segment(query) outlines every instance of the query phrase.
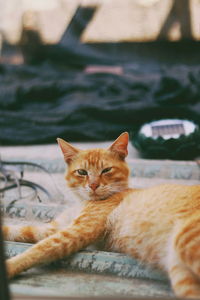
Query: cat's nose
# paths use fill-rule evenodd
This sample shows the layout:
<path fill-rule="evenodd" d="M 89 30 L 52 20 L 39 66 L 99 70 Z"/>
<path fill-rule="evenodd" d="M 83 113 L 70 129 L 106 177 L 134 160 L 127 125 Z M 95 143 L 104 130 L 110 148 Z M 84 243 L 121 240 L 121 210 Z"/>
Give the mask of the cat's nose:
<path fill-rule="evenodd" d="M 91 183 L 90 182 L 89 187 L 94 191 L 99 187 L 99 183 L 95 182 Z"/>

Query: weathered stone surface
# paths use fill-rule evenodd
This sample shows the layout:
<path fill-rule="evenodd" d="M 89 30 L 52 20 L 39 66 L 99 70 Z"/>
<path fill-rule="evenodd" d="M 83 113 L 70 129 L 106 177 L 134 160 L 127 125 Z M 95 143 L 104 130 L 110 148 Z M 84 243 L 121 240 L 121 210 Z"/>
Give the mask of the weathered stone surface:
<path fill-rule="evenodd" d="M 50 266 L 35 268 L 25 272 L 12 282 L 10 286 L 13 293 L 17 293 L 29 295 L 73 296 L 138 296 L 171 297 L 173 294 L 170 288 L 167 278 L 159 271 L 148 267 L 139 263 L 135 260 L 125 255 L 116 253 L 111 253 L 100 251 L 81 251 L 67 259 Z M 7 256 L 12 256 L 21 253 L 31 246 L 29 244 L 6 242 Z"/>
<path fill-rule="evenodd" d="M 105 296 L 116 297 L 140 297 L 138 296 L 147 297 L 172 297 L 173 295 L 168 283 L 160 282 L 156 282 L 151 280 L 120 278 L 115 276 L 98 274 L 89 274 L 78 271 L 69 271 L 52 268 L 38 268 L 25 273 L 10 283 L 11 293 L 24 295 L 51 296 L 66 296 L 83 297 L 96 296 L 101 297 Z"/>
<path fill-rule="evenodd" d="M 69 270 L 74 270 L 83 271 L 91 273 L 106 274 L 115 275 L 120 277 L 129 278 L 136 278 L 149 279 L 159 281 L 163 281 L 167 282 L 167 276 L 162 272 L 158 270 L 141 263 L 134 259 L 126 255 L 118 253 L 112 253 L 103 251 L 99 251 L 83 250 L 57 263 L 57 266 Z M 6 256 L 11 257 L 23 252 L 29 248 L 31 244 L 18 243 L 14 242 L 6 242 Z"/>

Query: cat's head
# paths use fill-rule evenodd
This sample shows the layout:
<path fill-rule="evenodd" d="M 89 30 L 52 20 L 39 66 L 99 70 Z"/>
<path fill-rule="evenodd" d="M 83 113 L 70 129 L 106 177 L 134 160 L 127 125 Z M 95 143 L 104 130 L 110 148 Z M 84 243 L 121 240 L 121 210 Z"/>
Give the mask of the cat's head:
<path fill-rule="evenodd" d="M 129 170 L 125 160 L 128 153 L 127 149 L 129 137 L 127 132 L 120 135 L 108 149 L 97 149 L 81 150 L 76 148 L 62 139 L 57 139 L 59 145 L 63 153 L 66 162 L 68 166 L 66 177 L 68 186 L 83 200 L 102 200 L 115 193 L 123 190 L 128 187 Z"/>

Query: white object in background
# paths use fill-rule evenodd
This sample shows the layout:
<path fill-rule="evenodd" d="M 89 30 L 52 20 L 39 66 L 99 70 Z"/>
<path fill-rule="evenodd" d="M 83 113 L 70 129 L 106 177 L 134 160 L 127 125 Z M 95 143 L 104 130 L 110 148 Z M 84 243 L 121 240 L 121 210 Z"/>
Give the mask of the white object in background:
<path fill-rule="evenodd" d="M 158 138 L 160 136 L 164 139 L 166 140 L 172 138 L 179 138 L 181 134 L 183 134 L 187 136 L 195 131 L 196 126 L 195 125 L 192 121 L 176 119 L 164 119 L 162 120 L 154 121 L 143 125 L 141 128 L 140 132 L 146 136 L 147 137 L 151 137 L 154 139 Z"/>

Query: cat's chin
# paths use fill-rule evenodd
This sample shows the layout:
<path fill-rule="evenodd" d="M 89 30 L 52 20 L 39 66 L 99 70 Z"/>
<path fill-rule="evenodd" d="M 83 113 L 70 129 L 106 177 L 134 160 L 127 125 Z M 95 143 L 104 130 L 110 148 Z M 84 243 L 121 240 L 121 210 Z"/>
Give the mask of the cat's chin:
<path fill-rule="evenodd" d="M 108 194 L 101 195 L 95 194 L 93 194 L 89 196 L 89 200 L 92 201 L 99 201 L 107 199 L 107 198 L 113 194 L 114 194 L 113 192 L 112 194 L 110 193 Z"/>
<path fill-rule="evenodd" d="M 92 192 L 84 192 L 82 193 L 75 191 L 76 194 L 81 201 L 99 201 L 104 200 L 108 198 L 114 194 L 122 191 L 128 187 L 125 186 L 123 187 L 116 189 L 118 190 L 109 191 L 102 193 L 100 191 Z"/>
<path fill-rule="evenodd" d="M 92 198 L 91 196 L 89 200 L 92 201 L 97 201 L 104 200 L 109 197 L 103 196 L 92 196 Z"/>

